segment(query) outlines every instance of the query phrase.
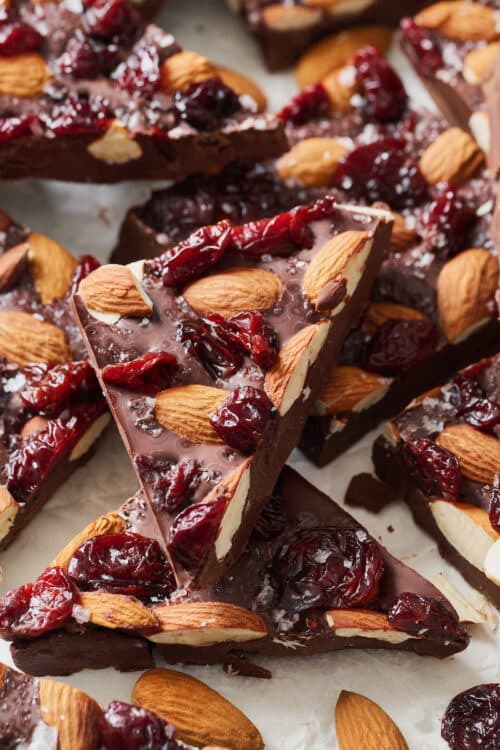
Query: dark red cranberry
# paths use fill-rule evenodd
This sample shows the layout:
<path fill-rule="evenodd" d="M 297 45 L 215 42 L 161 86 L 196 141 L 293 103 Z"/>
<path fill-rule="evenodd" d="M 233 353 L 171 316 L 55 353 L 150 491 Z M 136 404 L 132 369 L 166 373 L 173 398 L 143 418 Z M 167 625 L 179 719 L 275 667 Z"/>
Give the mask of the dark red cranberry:
<path fill-rule="evenodd" d="M 278 349 L 278 337 L 276 332 L 266 321 L 263 315 L 260 312 L 252 311 L 240 313 L 230 318 L 228 322 L 236 331 L 235 337 L 239 343 L 255 363 L 264 370 L 271 368 L 276 361 Z"/>
<path fill-rule="evenodd" d="M 0 600 L 0 632 L 3 637 L 9 639 L 16 637 L 36 637 L 61 626 L 71 617 L 73 606 L 78 600 L 78 592 L 71 580 L 63 569 L 59 567 L 53 567 L 45 570 L 43 574 L 33 583 L 24 585 L 5 594 Z"/>
<path fill-rule="evenodd" d="M 313 207 L 299 207 L 273 217 L 254 221 L 234 228 L 232 232 L 232 243 L 234 251 L 253 257 L 258 257 L 266 254 L 274 256 L 287 256 L 301 248 L 311 248 L 314 243 L 314 236 L 309 226 L 310 222 L 314 220 Z"/>
<path fill-rule="evenodd" d="M 177 360 L 173 355 L 167 352 L 148 352 L 130 361 L 106 365 L 102 371 L 103 380 L 108 383 L 128 389 L 140 391 L 146 393 L 155 392 L 169 385 L 173 375 L 178 368 Z"/>
<path fill-rule="evenodd" d="M 127 0 L 94 0 L 86 12 L 85 16 L 87 28 L 92 35 L 108 38 L 115 37 L 125 38 L 130 36 L 135 32 L 137 25 L 136 17 Z"/>
<path fill-rule="evenodd" d="M 252 538 L 257 541 L 269 541 L 280 535 L 284 531 L 286 520 L 286 515 L 283 509 L 282 502 L 280 496 L 275 494 L 270 499 L 261 513 L 258 520 L 253 529 L 252 534 Z"/>
<path fill-rule="evenodd" d="M 93 255 L 84 255 L 80 256 L 78 265 L 75 270 L 72 281 L 69 296 L 76 294 L 80 282 L 93 271 L 97 269 L 100 265 L 99 261 Z"/>
<path fill-rule="evenodd" d="M 191 83 L 185 91 L 177 92 L 174 98 L 174 105 L 180 119 L 186 121 L 195 128 L 199 130 L 209 131 L 217 128 L 221 120 L 231 116 L 242 108 L 238 95 L 218 78 L 213 78 L 206 81 Z"/>
<path fill-rule="evenodd" d="M 344 608 L 365 607 L 377 597 L 379 581 L 383 573 L 383 561 L 379 545 L 363 529 L 332 527 L 306 529 L 298 532 L 281 547 L 273 562 L 272 578 L 280 594 L 280 605 L 289 611 L 303 611 L 314 607 L 329 608 Z"/>
<path fill-rule="evenodd" d="M 169 551 L 176 561 L 192 572 L 197 570 L 204 564 L 210 548 L 216 539 L 227 503 L 226 498 L 222 497 L 213 501 L 193 504 L 179 514 L 170 528 L 168 546 Z"/>
<path fill-rule="evenodd" d="M 476 213 L 471 205 L 457 193 L 455 188 L 448 186 L 437 195 L 430 207 L 424 222 L 425 238 L 439 257 L 446 258 L 457 253 L 466 245 L 470 231 L 477 219 Z"/>
<path fill-rule="evenodd" d="M 419 205 L 428 196 L 428 186 L 417 164 L 405 152 L 405 144 L 403 140 L 387 137 L 369 144 L 359 146 L 342 158 L 335 176 L 336 185 L 356 199 L 364 199 L 370 202 L 381 201 L 388 203 L 395 210 Z"/>
<path fill-rule="evenodd" d="M 225 443 L 236 450 L 248 455 L 255 452 L 265 429 L 276 414 L 275 408 L 264 390 L 250 386 L 237 388 L 230 393 L 217 412 L 210 417 L 210 421 L 215 431 Z"/>
<path fill-rule="evenodd" d="M 56 105 L 49 116 L 45 120 L 48 129 L 57 135 L 70 135 L 93 134 L 102 131 L 107 125 L 107 121 L 106 111 L 103 103 L 98 100 L 91 102 L 87 99 L 73 95 L 71 95 L 63 102 Z"/>
<path fill-rule="evenodd" d="M 496 531 L 500 533 L 500 488 L 492 487 L 489 490 L 490 497 L 489 514 L 489 519 L 492 526 Z"/>
<path fill-rule="evenodd" d="M 170 565 L 157 541 L 132 532 L 117 532 L 97 536 L 87 541 L 73 553 L 68 568 L 68 574 L 81 590 L 98 590 L 102 589 L 115 593 L 124 594 L 142 598 L 167 597 L 175 588 L 175 583 Z"/>
<path fill-rule="evenodd" d="M 94 49 L 87 38 L 80 34 L 69 39 L 65 52 L 59 59 L 59 68 L 63 74 L 79 79 L 95 79 L 100 73 L 99 59 Z"/>
<path fill-rule="evenodd" d="M 119 86 L 132 94 L 136 93 L 142 96 L 150 96 L 157 90 L 160 80 L 160 64 L 158 51 L 154 46 L 138 48 L 117 71 L 117 81 Z"/>
<path fill-rule="evenodd" d="M 201 469 L 198 461 L 187 459 L 175 465 L 169 459 L 159 456 L 140 455 L 136 457 L 135 462 L 142 480 L 150 489 L 153 503 L 158 510 L 170 513 L 177 512 L 190 500 L 197 485 Z"/>
<path fill-rule="evenodd" d="M 428 439 L 419 439 L 405 440 L 403 447 L 403 457 L 406 465 L 412 477 L 424 493 L 428 495 L 434 495 L 454 501 L 458 501 L 461 482 L 460 464 L 456 456 L 447 449 Z"/>
<path fill-rule="evenodd" d="M 401 27 L 403 38 L 403 45 L 410 48 L 412 61 L 417 70 L 424 76 L 431 77 L 443 66 L 443 59 L 439 48 L 429 31 L 417 25 L 413 19 L 409 18 L 404 18 L 401 23 Z"/>
<path fill-rule="evenodd" d="M 401 79 L 376 46 L 367 46 L 360 49 L 354 57 L 353 63 L 357 74 L 357 79 L 361 87 L 361 91 L 366 103 L 366 107 L 369 115 L 382 122 L 388 122 L 400 119 L 405 109 L 407 102 L 407 95 Z"/>
<path fill-rule="evenodd" d="M 39 48 L 44 40 L 37 30 L 28 24 L 18 20 L 13 20 L 12 22 L 0 23 L 0 56 L 7 57 L 19 55 Z"/>
<path fill-rule="evenodd" d="M 375 333 L 368 345 L 365 356 L 365 365 L 368 370 L 385 375 L 397 375 L 410 369 L 421 362 L 429 358 L 435 351 L 438 339 L 437 329 L 431 319 L 418 319 L 412 320 L 394 319 L 385 322 Z"/>
<path fill-rule="evenodd" d="M 27 115 L 21 115 L 4 118 L 0 118 L 0 145 L 8 142 L 16 138 L 26 136 L 31 134 L 31 128 L 36 120 L 35 116 Z"/>
<path fill-rule="evenodd" d="M 442 721 L 441 734 L 443 738 L 448 744 L 451 750 L 497 750 L 500 746 L 500 684 L 496 683 L 478 685 L 455 696 L 448 706 Z"/>
<path fill-rule="evenodd" d="M 113 701 L 108 707 L 102 718 L 101 729 L 101 737 L 104 750 L 178 750 L 179 746 L 175 739 L 175 728 L 147 709 L 119 701 Z"/>
<path fill-rule="evenodd" d="M 286 124 L 300 126 L 305 124 L 312 120 L 328 116 L 330 109 L 330 100 L 327 91 L 321 82 L 312 85 L 308 87 L 295 96 L 277 115 Z"/>
<path fill-rule="evenodd" d="M 473 373 L 463 373 L 453 378 L 453 385 L 457 400 L 457 411 L 459 416 L 463 418 L 466 422 L 477 428 L 488 431 L 500 424 L 500 404 L 492 401 L 485 396 L 481 388 L 477 379 Z"/>
<path fill-rule="evenodd" d="M 446 641 L 453 641 L 467 644 L 469 640 L 468 632 L 460 625 L 456 614 L 438 600 L 410 592 L 405 592 L 400 594 L 392 605 L 387 614 L 389 622 L 397 629 L 413 635 L 421 635 Z"/>
<path fill-rule="evenodd" d="M 42 364 L 29 366 L 24 369 L 23 374 L 26 380 L 26 384 L 20 392 L 21 401 L 32 411 L 49 417 L 60 412 L 75 397 L 80 400 L 98 393 L 99 387 L 95 374 L 88 361 L 76 361 L 51 367 Z"/>
<path fill-rule="evenodd" d="M 163 283 L 167 286 L 181 286 L 196 278 L 216 265 L 230 245 L 231 241 L 231 224 L 227 221 L 222 221 L 215 225 L 201 228 L 192 234 L 185 240 L 163 253 L 153 264 L 153 271 L 162 277 Z"/>

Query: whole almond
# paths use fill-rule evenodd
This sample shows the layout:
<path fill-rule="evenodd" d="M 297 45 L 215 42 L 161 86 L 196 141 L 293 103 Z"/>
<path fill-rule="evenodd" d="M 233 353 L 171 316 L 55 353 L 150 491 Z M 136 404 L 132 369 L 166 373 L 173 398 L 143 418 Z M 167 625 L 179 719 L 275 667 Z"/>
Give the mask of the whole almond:
<path fill-rule="evenodd" d="M 28 243 L 24 242 L 9 249 L 0 256 L 0 292 L 5 292 L 10 290 L 16 286 L 27 266 L 28 260 L 28 252 L 29 248 Z"/>
<path fill-rule="evenodd" d="M 78 262 L 69 252 L 56 242 L 43 234 L 31 233 L 28 238 L 29 252 L 29 267 L 33 282 L 43 304 L 52 304 L 55 300 L 63 298 L 70 289 L 73 276 Z"/>
<path fill-rule="evenodd" d="M 391 320 L 428 320 L 427 316 L 413 308 L 394 303 L 376 302 L 370 304 L 365 314 L 363 321 L 363 330 L 370 334 L 375 333 L 382 325 Z"/>
<path fill-rule="evenodd" d="M 79 285 L 78 294 L 91 312 L 110 314 L 115 314 L 126 317 L 147 317 L 152 315 L 152 307 L 146 300 L 144 294 L 139 290 L 138 285 L 130 269 L 125 266 L 110 264 L 98 268 L 82 280 Z"/>
<path fill-rule="evenodd" d="M 500 43 L 496 42 L 492 42 L 484 47 L 479 47 L 468 53 L 464 60 L 463 64 L 462 73 L 466 81 L 472 85 L 479 85 L 484 81 L 500 51 Z"/>
<path fill-rule="evenodd" d="M 424 152 L 419 163 L 420 169 L 427 181 L 432 185 L 442 182 L 448 182 L 458 187 L 475 174 L 479 167 L 484 164 L 484 154 L 473 137 L 457 126 L 446 130 L 433 141 Z"/>
<path fill-rule="evenodd" d="M 38 53 L 30 52 L 10 57 L 0 57 L 0 94 L 17 97 L 36 97 L 43 92 L 50 78 L 50 73 L 46 62 Z"/>
<path fill-rule="evenodd" d="M 256 102 L 258 111 L 265 111 L 267 107 L 267 99 L 263 90 L 251 79 L 237 71 L 221 66 L 217 66 L 217 73 L 225 85 L 234 90 L 239 96 L 244 95 L 249 96 Z"/>
<path fill-rule="evenodd" d="M 467 41 L 490 41 L 498 37 L 499 33 L 495 9 L 479 3 L 466 0 L 447 0 L 430 5 L 415 16 L 415 21 L 418 25 L 433 30 L 449 38 Z"/>
<path fill-rule="evenodd" d="M 493 485 L 498 477 L 500 469 L 500 442 L 497 438 L 480 431 L 467 424 L 457 424 L 446 427 L 439 435 L 436 442 L 454 454 L 459 460 L 461 472 L 465 478 L 482 484 Z"/>
<path fill-rule="evenodd" d="M 132 596 L 111 593 L 103 591 L 80 592 L 80 604 L 89 614 L 89 622 L 94 625 L 112 629 L 139 631 L 146 633 L 153 632 L 158 629 L 159 624 L 153 612 L 146 607 L 139 600 Z"/>
<path fill-rule="evenodd" d="M 217 76 L 217 69 L 207 58 L 195 52 L 187 50 L 183 50 L 167 58 L 161 65 L 160 78 L 160 88 L 166 94 L 173 94 L 178 91 L 186 89 L 190 84 L 200 82 Z"/>
<path fill-rule="evenodd" d="M 293 180 L 307 187 L 326 187 L 332 184 L 332 180 L 340 160 L 346 151 L 341 142 L 334 138 L 319 138 L 313 137 L 301 141 L 295 145 L 277 161 L 277 171 L 282 180 Z"/>
<path fill-rule="evenodd" d="M 117 533 L 125 530 L 126 524 L 124 519 L 116 513 L 109 513 L 102 516 L 88 525 L 71 540 L 58 554 L 51 563 L 51 567 L 59 567 L 67 569 L 70 561 L 75 551 L 87 541 L 95 537 L 110 533 Z"/>
<path fill-rule="evenodd" d="M 155 414 L 158 421 L 164 428 L 170 430 L 194 443 L 215 444 L 223 442 L 214 430 L 209 419 L 210 415 L 216 413 L 229 394 L 226 390 L 200 385 L 189 385 L 166 389 L 156 395 Z"/>
<path fill-rule="evenodd" d="M 31 363 L 41 362 L 49 364 L 57 364 L 67 362 L 73 358 L 63 331 L 52 324 L 38 319 L 28 313 L 13 311 L 0 311 L 0 352 L 8 362 L 24 366 Z"/>
<path fill-rule="evenodd" d="M 359 89 L 356 73 L 354 66 L 343 66 L 338 69 L 333 70 L 321 81 L 328 94 L 333 110 L 337 112 L 348 112 L 353 108 L 352 98 Z"/>
<path fill-rule="evenodd" d="M 58 733 L 58 750 L 97 750 L 100 743 L 100 726 L 102 711 L 98 704 L 91 698 L 81 691 L 63 683 L 45 679 L 40 679 L 39 684 L 39 696 L 41 716 L 45 723 L 57 729 Z"/>
<path fill-rule="evenodd" d="M 232 268 L 225 271 L 198 279 L 184 289 L 183 294 L 186 301 L 198 314 L 216 313 L 226 317 L 230 317 L 238 313 L 250 310 L 266 311 L 274 307 L 281 297 L 283 289 L 282 281 L 272 272 L 257 268 Z"/>
<path fill-rule="evenodd" d="M 413 245 L 418 241 L 418 235 L 416 231 L 408 227 L 404 216 L 396 212 L 392 212 L 393 221 L 393 225 L 391 237 L 390 251 L 391 253 L 404 251 Z"/>
<path fill-rule="evenodd" d="M 262 738 L 257 729 L 241 711 L 215 691 L 202 682 L 186 674 L 168 669 L 153 669 L 144 673 L 135 684 L 132 697 L 134 703 L 156 713 L 176 727 L 178 737 L 183 741 L 200 747 L 209 744 L 226 746 L 234 750 L 261 750 L 264 746 Z"/>
<path fill-rule="evenodd" d="M 335 713 L 336 732 L 340 750 L 393 750 L 408 750 L 408 746 L 399 730 L 387 713 L 371 700 L 359 694 L 346 691 L 342 691 L 337 702 Z"/>
<path fill-rule="evenodd" d="M 350 366 L 339 366 L 334 369 L 320 394 L 319 399 L 328 414 L 335 414 L 354 411 L 359 411 L 371 405 L 384 395 L 392 382 L 391 378 L 383 377 L 366 371 L 358 367 Z"/>
<path fill-rule="evenodd" d="M 441 328 L 449 341 L 453 342 L 458 340 L 479 324 L 492 318 L 495 295 L 499 284 L 499 271 L 498 262 L 489 251 L 483 248 L 471 248 L 450 259 L 441 269 L 437 283 L 437 296 Z"/>
<path fill-rule="evenodd" d="M 281 32 L 299 31 L 304 30 L 313 26 L 321 20 L 321 11 L 297 5 L 286 5 L 281 2 L 264 6 L 262 12 L 262 16 L 265 24 L 274 31 Z"/>

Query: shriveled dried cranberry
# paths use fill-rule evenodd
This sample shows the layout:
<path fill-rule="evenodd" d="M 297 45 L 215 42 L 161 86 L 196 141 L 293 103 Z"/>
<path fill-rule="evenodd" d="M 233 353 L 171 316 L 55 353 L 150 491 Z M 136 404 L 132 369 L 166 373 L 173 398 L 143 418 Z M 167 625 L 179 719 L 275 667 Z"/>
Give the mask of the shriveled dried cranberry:
<path fill-rule="evenodd" d="M 312 120 L 328 116 L 330 109 L 330 100 L 327 92 L 321 81 L 306 88 L 298 94 L 276 115 L 286 124 L 297 126 L 303 125 Z"/>
<path fill-rule="evenodd" d="M 379 581 L 383 573 L 383 561 L 379 545 L 364 530 L 330 526 L 301 530 L 282 546 L 274 559 L 272 567 L 272 578 L 280 594 L 280 605 L 289 611 L 303 611 L 313 607 L 350 608 L 366 606 L 377 597 Z"/>
<path fill-rule="evenodd" d="M 45 570 L 43 574 L 33 583 L 24 585 L 5 594 L 0 600 L 0 633 L 4 638 L 11 639 L 15 637 L 37 637 L 50 630 L 56 629 L 62 625 L 71 617 L 73 606 L 78 600 L 78 591 L 64 570 L 59 567 L 53 567 Z"/>
<path fill-rule="evenodd" d="M 497 750 L 500 746 L 500 684 L 496 683 L 478 685 L 463 692 L 454 697 L 448 706 L 442 721 L 441 736 L 448 744 L 451 750 Z"/>
<path fill-rule="evenodd" d="M 432 77 L 443 65 L 443 61 L 440 49 L 429 31 L 417 25 L 413 19 L 409 18 L 404 18 L 401 23 L 401 27 L 403 38 L 403 44 L 410 47 L 412 60 L 416 68 L 423 76 Z"/>
<path fill-rule="evenodd" d="M 461 481 L 460 465 L 457 457 L 447 449 L 428 439 L 423 438 L 406 440 L 403 446 L 403 457 L 406 465 L 412 477 L 424 493 L 448 499 L 452 501 L 457 501 L 459 496 Z"/>
<path fill-rule="evenodd" d="M 396 375 L 406 371 L 421 362 L 427 359 L 434 353 L 438 339 L 437 329 L 431 319 L 417 319 L 413 320 L 393 319 L 382 324 L 368 344 L 365 356 L 365 365 L 368 370 L 385 375 Z"/>
<path fill-rule="evenodd" d="M 62 73 L 78 79 L 94 79 L 100 74 L 99 58 L 89 40 L 81 33 L 69 39 L 65 52 L 59 58 L 59 67 Z"/>
<path fill-rule="evenodd" d="M 158 510 L 172 513 L 181 509 L 189 499 L 197 485 L 197 481 L 200 473 L 200 466 L 198 462 L 189 458 L 177 464 L 173 464 L 171 460 L 158 456 L 141 455 L 136 457 L 135 462 L 143 481 L 151 491 L 153 503 Z"/>
<path fill-rule="evenodd" d="M 84 255 L 80 256 L 78 265 L 75 270 L 69 292 L 70 296 L 77 293 L 80 282 L 93 271 L 99 267 L 100 263 L 93 255 Z"/>
<path fill-rule="evenodd" d="M 470 231 L 477 219 L 474 209 L 453 187 L 448 186 L 436 196 L 428 211 L 424 224 L 425 232 L 424 237 L 439 257 L 447 258 L 456 253 L 466 246 Z"/>
<path fill-rule="evenodd" d="M 353 63 L 369 115 L 380 121 L 387 122 L 398 120 L 403 114 L 407 101 L 407 95 L 401 79 L 377 47 L 369 45 L 360 49 L 354 57 Z"/>
<path fill-rule="evenodd" d="M 6 23 L 0 23 L 0 56 L 9 57 L 19 55 L 39 48 L 44 40 L 42 36 L 37 30 L 27 23 L 18 20 L 14 20 Z"/>
<path fill-rule="evenodd" d="M 406 154 L 404 141 L 395 138 L 387 137 L 375 142 L 359 146 L 342 158 L 335 176 L 336 185 L 357 199 L 364 199 L 371 202 L 383 201 L 389 204 L 392 208 L 399 209 L 410 207 L 420 204 L 428 195 L 428 186 L 417 164 Z"/>
<path fill-rule="evenodd" d="M 308 224 L 315 219 L 307 209 L 312 207 L 299 207 L 273 217 L 254 221 L 234 228 L 232 232 L 232 242 L 233 250 L 252 257 L 258 257 L 266 254 L 276 256 L 287 256 L 301 248 L 311 248 L 314 243 L 314 236 Z"/>
<path fill-rule="evenodd" d="M 193 504 L 179 514 L 170 528 L 168 546 L 170 552 L 176 561 L 191 571 L 199 569 L 205 561 L 211 546 L 215 541 L 226 506 L 227 502 L 223 496 L 213 501 Z"/>
<path fill-rule="evenodd" d="M 75 361 L 50 367 L 42 364 L 25 367 L 23 373 L 27 383 L 20 392 L 20 397 L 25 405 L 31 410 L 37 413 L 49 416 L 59 413 L 74 398 L 81 400 L 99 392 L 99 387 L 95 374 L 88 361 Z"/>
<path fill-rule="evenodd" d="M 106 38 L 115 37 L 127 37 L 134 33 L 137 26 L 137 20 L 127 0 L 94 0 L 86 12 L 85 17 L 87 27 L 90 33 L 94 35 Z"/>
<path fill-rule="evenodd" d="M 239 343 L 257 365 L 265 370 L 270 369 L 276 360 L 278 348 L 278 338 L 276 332 L 266 321 L 264 317 L 260 312 L 254 311 L 240 313 L 230 318 L 228 322 L 236 331 L 236 338 Z"/>
<path fill-rule="evenodd" d="M 172 376 L 178 368 L 178 364 L 174 355 L 164 351 L 158 352 L 148 352 L 130 361 L 106 365 L 102 371 L 102 377 L 108 383 L 128 389 L 149 393 L 157 391 L 168 386 L 171 381 Z"/>
<path fill-rule="evenodd" d="M 462 417 L 465 421 L 475 427 L 488 431 L 500 424 L 500 404 L 492 401 L 485 396 L 481 388 L 477 379 L 473 373 L 463 373 L 456 376 L 453 380 L 453 388 L 457 398 L 457 407 L 458 415 Z"/>
<path fill-rule="evenodd" d="M 119 86 L 130 93 L 137 93 L 143 96 L 150 96 L 157 90 L 160 80 L 160 64 L 158 51 L 154 46 L 138 48 L 117 71 L 117 81 Z"/>
<path fill-rule="evenodd" d="M 175 583 L 170 565 L 158 542 L 135 533 L 127 532 L 117 532 L 97 536 L 88 540 L 73 553 L 68 568 L 68 574 L 80 590 L 102 590 L 144 598 L 163 597 L 168 596 L 175 588 Z"/>
<path fill-rule="evenodd" d="M 21 115 L 4 118 L 0 118 L 0 145 L 8 142 L 16 138 L 25 136 L 31 134 L 31 128 L 37 119 L 33 116 L 29 115 Z"/>
<path fill-rule="evenodd" d="M 397 598 L 387 613 L 389 622 L 397 629 L 415 635 L 424 635 L 441 640 L 458 642 L 467 644 L 469 640 L 468 632 L 459 623 L 457 615 L 438 600 L 410 592 L 403 592 Z"/>
<path fill-rule="evenodd" d="M 492 526 L 496 531 L 500 533 L 500 488 L 492 487 L 488 489 L 490 496 L 489 515 L 489 519 Z"/>
<path fill-rule="evenodd" d="M 271 497 L 266 505 L 260 515 L 258 520 L 253 529 L 252 534 L 253 539 L 259 541 L 269 541 L 275 538 L 281 534 L 285 527 L 286 517 L 280 496 L 276 494 Z"/>
<path fill-rule="evenodd" d="M 230 245 L 231 241 L 231 224 L 227 221 L 222 221 L 215 225 L 201 228 L 193 233 L 188 238 L 165 252 L 154 262 L 152 267 L 154 272 L 161 276 L 165 286 L 181 286 L 199 276 L 217 264 Z"/>
<path fill-rule="evenodd" d="M 191 125 L 199 130 L 207 131 L 214 130 L 219 124 L 221 119 L 229 117 L 241 109 L 241 104 L 238 96 L 235 91 L 227 86 L 218 77 L 200 82 L 195 82 L 189 85 L 184 91 L 180 91 L 175 94 L 174 103 L 176 111 L 181 120 L 185 120 Z"/>
<path fill-rule="evenodd" d="M 45 122 L 49 130 L 58 135 L 72 135 L 91 134 L 99 132 L 105 128 L 107 124 L 107 118 L 104 104 L 98 100 L 90 101 L 85 98 L 74 95 L 70 95 L 66 100 L 54 107 L 49 117 L 45 118 Z"/>
<path fill-rule="evenodd" d="M 224 442 L 231 447 L 247 455 L 255 452 L 264 431 L 277 411 L 264 390 L 250 386 L 237 388 L 230 393 L 217 412 L 210 417 L 210 421 L 215 431 Z"/>
<path fill-rule="evenodd" d="M 120 701 L 113 701 L 108 707 L 102 718 L 101 727 L 101 737 L 104 750 L 178 750 L 179 746 L 175 739 L 175 728 L 155 714 L 144 708 L 136 706 Z"/>

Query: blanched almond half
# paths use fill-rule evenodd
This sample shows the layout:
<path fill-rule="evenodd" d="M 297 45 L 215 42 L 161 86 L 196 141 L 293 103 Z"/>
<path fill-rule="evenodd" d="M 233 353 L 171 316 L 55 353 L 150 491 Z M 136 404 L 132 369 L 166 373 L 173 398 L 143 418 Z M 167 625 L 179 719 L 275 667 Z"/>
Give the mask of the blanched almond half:
<path fill-rule="evenodd" d="M 336 636 L 347 638 L 362 637 L 375 639 L 395 644 L 399 644 L 416 637 L 397 629 L 393 627 L 384 613 L 367 610 L 349 610 L 337 609 L 326 612 L 327 623 L 335 632 Z"/>
<path fill-rule="evenodd" d="M 372 334 L 385 323 L 391 320 L 426 320 L 427 318 L 424 314 L 419 311 L 409 307 L 393 303 L 376 302 L 369 305 L 363 321 L 363 329 L 368 333 Z"/>
<path fill-rule="evenodd" d="M 256 268 L 231 268 L 231 269 L 199 279 L 184 289 L 183 295 L 190 306 L 200 314 L 217 313 L 225 317 L 230 317 L 240 312 L 251 310 L 265 311 L 274 307 L 281 297 L 283 289 L 282 281 L 272 272 Z"/>
<path fill-rule="evenodd" d="M 50 567 L 58 566 L 67 569 L 71 558 L 76 550 L 86 542 L 94 537 L 110 533 L 117 533 L 125 530 L 126 526 L 125 520 L 116 513 L 107 513 L 91 523 L 75 536 L 58 554 L 51 563 Z"/>
<path fill-rule="evenodd" d="M 182 91 L 192 83 L 203 81 L 217 76 L 217 68 L 205 57 L 195 52 L 187 50 L 184 50 L 169 57 L 162 63 L 160 73 L 160 88 L 163 93 L 168 94 L 173 94 L 178 91 Z"/>
<path fill-rule="evenodd" d="M 115 264 L 110 264 L 98 268 L 81 281 L 77 292 L 92 315 L 99 317 L 95 313 L 120 317 L 149 317 L 152 313 L 152 305 L 141 288 L 133 273 L 128 267 Z"/>
<path fill-rule="evenodd" d="M 436 138 L 425 150 L 419 162 L 420 170 L 428 182 L 432 185 L 442 182 L 447 182 L 458 187 L 475 174 L 479 167 L 484 164 L 484 154 L 473 137 L 458 127 L 448 129 Z"/>
<path fill-rule="evenodd" d="M 43 304 L 52 304 L 55 300 L 63 298 L 70 289 L 72 280 L 78 261 L 65 249 L 55 241 L 44 235 L 35 233 L 31 233 L 28 238 L 29 252 L 29 269 L 36 289 Z"/>
<path fill-rule="evenodd" d="M 19 511 L 19 505 L 5 486 L 0 486 L 0 540 L 4 539 L 7 535 L 12 527 Z"/>
<path fill-rule="evenodd" d="M 461 472 L 467 479 L 487 485 L 494 485 L 500 471 L 500 439 L 485 433 L 467 424 L 448 425 L 439 435 L 436 442 L 456 455 L 460 463 Z"/>
<path fill-rule="evenodd" d="M 334 175 L 340 160 L 347 150 L 336 138 L 308 138 L 296 144 L 283 156 L 277 162 L 278 175 L 284 180 L 292 179 L 307 187 L 318 187 L 331 185 Z"/>
<path fill-rule="evenodd" d="M 256 102 L 258 111 L 265 111 L 267 107 L 267 99 L 263 90 L 251 79 L 237 71 L 221 66 L 217 66 L 217 73 L 225 85 L 232 89 L 239 95 L 244 95 L 249 96 Z"/>
<path fill-rule="evenodd" d="M 231 549 L 233 538 L 240 526 L 245 508 L 250 485 L 251 457 L 227 475 L 205 498 L 209 502 L 213 494 L 214 498 L 222 495 L 227 497 L 227 504 L 221 521 L 214 548 L 216 559 L 221 562 Z"/>
<path fill-rule="evenodd" d="M 492 632 L 496 631 L 498 624 L 498 619 L 493 607 L 482 594 L 476 591 L 468 593 L 467 598 L 455 587 L 444 573 L 441 572 L 429 580 L 436 586 L 452 605 L 458 614 L 459 620 L 462 623 L 485 624 Z"/>
<path fill-rule="evenodd" d="M 144 673 L 135 684 L 132 695 L 133 702 L 156 713 L 176 727 L 178 737 L 183 741 L 200 747 L 208 744 L 226 746 L 234 750 L 262 750 L 264 744 L 261 736 L 257 729 L 241 711 L 215 691 L 202 682 L 186 674 L 168 669 L 153 669 Z"/>
<path fill-rule="evenodd" d="M 491 41 L 499 36 L 497 17 L 494 8 L 467 0 L 447 0 L 430 5 L 415 16 L 415 20 L 418 25 L 434 30 L 446 37 L 466 41 Z"/>
<path fill-rule="evenodd" d="M 110 417 L 109 413 L 104 413 L 92 422 L 73 447 L 69 455 L 68 460 L 71 462 L 76 461 L 86 454 L 98 439 L 110 422 L 111 417 Z"/>
<path fill-rule="evenodd" d="M 43 57 L 34 52 L 30 52 L 10 57 L 0 57 L 0 94 L 16 97 L 36 97 L 42 93 L 51 77 L 49 69 Z"/>
<path fill-rule="evenodd" d="M 0 311 L 0 352 L 9 362 L 23 366 L 36 362 L 41 362 L 49 364 L 57 364 L 67 362 L 73 358 L 63 331 L 52 324 L 38 319 L 28 313 L 13 311 Z"/>
<path fill-rule="evenodd" d="M 281 2 L 267 5 L 263 9 L 262 13 L 263 19 L 267 26 L 274 31 L 281 32 L 286 32 L 306 29 L 313 26 L 321 20 L 321 11 L 297 5 L 286 5 Z"/>
<path fill-rule="evenodd" d="M 144 154 L 140 145 L 129 131 L 117 121 L 113 121 L 106 130 L 104 134 L 90 143 L 87 147 L 88 152 L 95 158 L 108 164 L 124 164 L 140 158 Z"/>
<path fill-rule="evenodd" d="M 5 292 L 15 287 L 27 266 L 28 260 L 28 252 L 29 248 L 28 243 L 24 242 L 20 244 L 12 247 L 0 256 L 0 292 Z"/>
<path fill-rule="evenodd" d="M 189 645 L 197 647 L 226 642 L 245 642 L 265 637 L 268 631 L 265 622 L 256 614 L 244 608 L 230 604 L 210 601 L 206 602 L 189 602 L 184 604 L 156 606 L 153 611 L 160 624 L 160 632 L 152 635 L 148 638 L 156 643 Z"/>
<path fill-rule="evenodd" d="M 496 538 L 492 535 L 494 531 L 489 523 L 488 514 L 481 509 L 474 506 L 439 499 L 431 501 L 430 506 L 433 517 L 440 531 L 447 540 L 458 552 L 462 557 L 479 570 L 483 571 L 486 557 Z"/>
<path fill-rule="evenodd" d="M 342 691 L 336 704 L 335 715 L 336 732 L 340 750 L 393 750 L 408 750 L 408 746 L 398 728 L 386 712 L 371 700 L 359 694 L 346 691 Z"/>
<path fill-rule="evenodd" d="M 320 394 L 319 399 L 326 413 L 332 415 L 345 412 L 359 412 L 371 406 L 384 396 L 392 382 L 391 378 L 383 377 L 354 366 L 340 366 L 334 368 Z"/>
<path fill-rule="evenodd" d="M 102 711 L 98 704 L 89 696 L 77 689 L 63 683 L 45 679 L 40 679 L 39 684 L 39 694 L 41 717 L 46 724 L 58 730 L 58 750 L 98 750 Z"/>
<path fill-rule="evenodd" d="M 80 592 L 80 605 L 88 612 L 89 620 L 92 624 L 110 629 L 116 629 L 136 631 L 141 631 L 145 633 L 152 632 L 158 629 L 159 624 L 153 612 L 147 608 L 135 597 L 101 591 Z"/>
<path fill-rule="evenodd" d="M 466 81 L 472 85 L 480 85 L 485 79 L 494 62 L 500 51 L 500 43 L 494 42 L 484 47 L 479 47 L 468 53 L 464 60 L 462 73 Z"/>
<path fill-rule="evenodd" d="M 166 389 L 156 395 L 155 414 L 158 421 L 165 429 L 169 430 L 194 443 L 211 444 L 224 443 L 214 430 L 209 419 L 210 415 L 216 413 L 228 395 L 228 391 L 216 388 L 199 385 L 189 385 Z"/>
<path fill-rule="evenodd" d="M 490 548 L 486 555 L 484 563 L 484 572 L 487 578 L 500 587 L 500 540 L 497 540 Z"/>

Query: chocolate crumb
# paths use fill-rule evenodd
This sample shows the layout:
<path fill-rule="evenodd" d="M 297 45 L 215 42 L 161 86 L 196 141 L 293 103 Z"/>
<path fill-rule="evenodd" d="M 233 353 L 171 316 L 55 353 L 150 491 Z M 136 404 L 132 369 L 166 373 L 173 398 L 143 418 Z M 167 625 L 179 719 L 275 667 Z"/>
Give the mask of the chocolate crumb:
<path fill-rule="evenodd" d="M 371 512 L 378 513 L 387 505 L 396 499 L 396 494 L 394 490 L 383 482 L 368 473 L 360 473 L 352 478 L 345 494 L 345 504 L 352 507 L 362 507 Z"/>

